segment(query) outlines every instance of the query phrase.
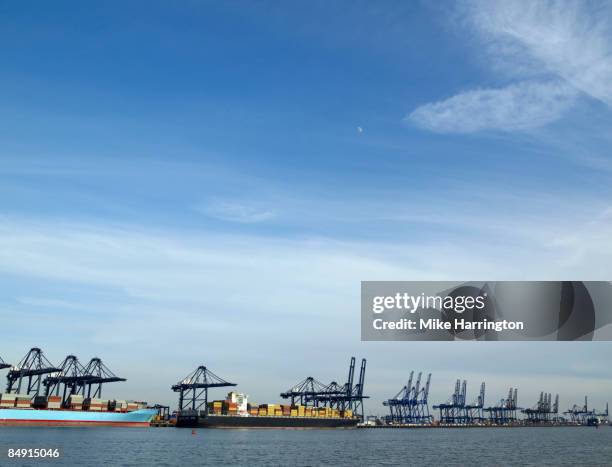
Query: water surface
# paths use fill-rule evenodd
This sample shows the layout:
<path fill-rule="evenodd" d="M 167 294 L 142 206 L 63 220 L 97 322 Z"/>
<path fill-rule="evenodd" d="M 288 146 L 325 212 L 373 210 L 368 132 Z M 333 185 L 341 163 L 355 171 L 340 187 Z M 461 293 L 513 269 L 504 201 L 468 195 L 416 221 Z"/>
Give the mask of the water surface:
<path fill-rule="evenodd" d="M 1 465 L 109 465 L 132 466 L 163 465 L 167 466 L 190 465 L 295 465 L 300 466 L 333 465 L 519 465 L 612 465 L 612 428 L 605 426 L 598 429 L 587 427 L 467 429 L 362 429 L 356 430 L 198 429 L 193 436 L 191 429 L 159 428 L 52 428 L 0 427 Z M 6 456 L 7 447 L 61 448 L 63 458 L 54 460 L 9 460 Z"/>

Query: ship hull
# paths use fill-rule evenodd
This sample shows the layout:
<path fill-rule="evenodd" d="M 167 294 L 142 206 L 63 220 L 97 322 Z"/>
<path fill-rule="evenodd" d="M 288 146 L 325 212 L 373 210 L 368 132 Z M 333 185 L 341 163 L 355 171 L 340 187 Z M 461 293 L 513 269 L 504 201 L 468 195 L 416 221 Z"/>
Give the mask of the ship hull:
<path fill-rule="evenodd" d="M 144 409 L 125 413 L 113 412 L 98 412 L 63 410 L 11 409 L 0 409 L 0 426 L 45 426 L 58 427 L 62 426 L 75 427 L 97 426 L 128 427 L 149 427 L 152 419 L 157 413 L 157 410 L 151 409 Z"/>
<path fill-rule="evenodd" d="M 228 428 L 354 428 L 360 420 L 352 418 L 293 417 L 259 416 L 205 415 L 207 416 L 183 416 L 179 415 L 177 419 L 177 427 Z"/>

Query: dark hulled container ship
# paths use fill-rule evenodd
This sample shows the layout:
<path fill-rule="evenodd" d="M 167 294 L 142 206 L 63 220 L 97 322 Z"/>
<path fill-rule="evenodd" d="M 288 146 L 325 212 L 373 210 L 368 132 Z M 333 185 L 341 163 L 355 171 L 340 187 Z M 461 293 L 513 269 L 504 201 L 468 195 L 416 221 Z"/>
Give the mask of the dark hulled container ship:
<path fill-rule="evenodd" d="M 230 392 L 225 400 L 214 401 L 207 404 L 205 410 L 181 410 L 177 416 L 177 427 L 235 428 L 351 428 L 356 426 L 360 419 L 354 416 L 351 409 L 342 410 L 328 407 L 316 407 L 300 405 L 266 404 L 259 405 L 247 403 L 247 395 L 235 392 Z"/>
<path fill-rule="evenodd" d="M 288 402 L 281 404 L 260 404 L 250 403 L 246 394 L 233 391 L 227 394 L 225 400 L 208 401 L 208 390 L 212 388 L 229 387 L 237 385 L 224 380 L 202 365 L 193 372 L 171 387 L 179 395 L 179 409 L 176 422 L 176 427 L 238 428 L 355 428 L 363 418 L 363 400 L 369 398 L 363 394 L 366 360 L 362 360 L 358 381 L 354 384 L 356 358 L 351 357 L 348 380 L 343 386 L 335 382 L 325 385 L 310 376 L 279 395 Z"/>

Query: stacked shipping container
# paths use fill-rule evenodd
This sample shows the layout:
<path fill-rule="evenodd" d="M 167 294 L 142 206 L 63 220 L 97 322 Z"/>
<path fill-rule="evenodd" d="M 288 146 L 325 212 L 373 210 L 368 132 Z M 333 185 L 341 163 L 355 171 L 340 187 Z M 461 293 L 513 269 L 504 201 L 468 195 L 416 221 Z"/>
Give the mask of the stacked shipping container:
<path fill-rule="evenodd" d="M 62 398 L 59 396 L 48 396 L 47 399 L 47 408 L 50 409 L 60 409 L 61 407 Z"/>
<path fill-rule="evenodd" d="M 83 408 L 83 396 L 79 395 L 74 395 L 74 394 L 70 396 L 69 397 L 67 403 L 67 408 L 71 409 L 72 410 L 82 410 Z"/>
<path fill-rule="evenodd" d="M 15 406 L 18 395 L 14 394 L 2 394 L 0 397 L 0 407 L 5 408 L 14 408 Z"/>
<path fill-rule="evenodd" d="M 343 411 L 326 407 L 308 407 L 301 405 L 294 406 L 279 404 L 263 404 L 259 405 L 248 402 L 244 415 L 256 416 L 295 417 L 313 417 L 336 418 L 352 418 L 352 410 L 346 410 Z M 208 403 L 208 412 L 214 415 L 238 415 L 237 408 L 237 404 L 227 400 L 217 400 Z"/>

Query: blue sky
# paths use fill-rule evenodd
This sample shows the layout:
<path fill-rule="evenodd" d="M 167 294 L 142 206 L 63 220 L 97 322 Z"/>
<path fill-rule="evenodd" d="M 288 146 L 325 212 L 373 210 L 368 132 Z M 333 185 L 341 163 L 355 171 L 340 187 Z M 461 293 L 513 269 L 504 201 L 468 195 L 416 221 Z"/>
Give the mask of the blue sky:
<path fill-rule="evenodd" d="M 548 279 L 609 280 L 612 251 L 611 159 L 612 79 L 610 4 L 602 2 L 542 2 L 525 7 L 517 2 L 460 2 L 452 6 L 387 1 L 294 3 L 110 2 L 95 6 L 55 1 L 53 6 L 9 4 L 0 6 L 0 311 L 14 326 L 0 350 L 4 360 L 16 361 L 33 345 L 44 347 L 54 362 L 73 352 L 85 360 L 97 354 L 130 380 L 108 394 L 173 403 L 168 387 L 202 361 L 260 401 L 275 399 L 278 393 L 309 374 L 322 380 L 343 379 L 350 354 L 369 357 L 370 412 L 377 412 L 379 401 L 398 392 L 410 370 L 434 371 L 433 396 L 445 400 L 456 377 L 469 377 L 475 390 L 484 376 L 495 401 L 514 384 L 534 403 L 539 391 L 562 387 L 562 405 L 578 402 L 587 386 L 594 402 L 606 400 L 611 392 L 610 344 L 496 344 L 483 351 L 483 344 L 359 343 L 359 281 L 375 279 Z"/>

